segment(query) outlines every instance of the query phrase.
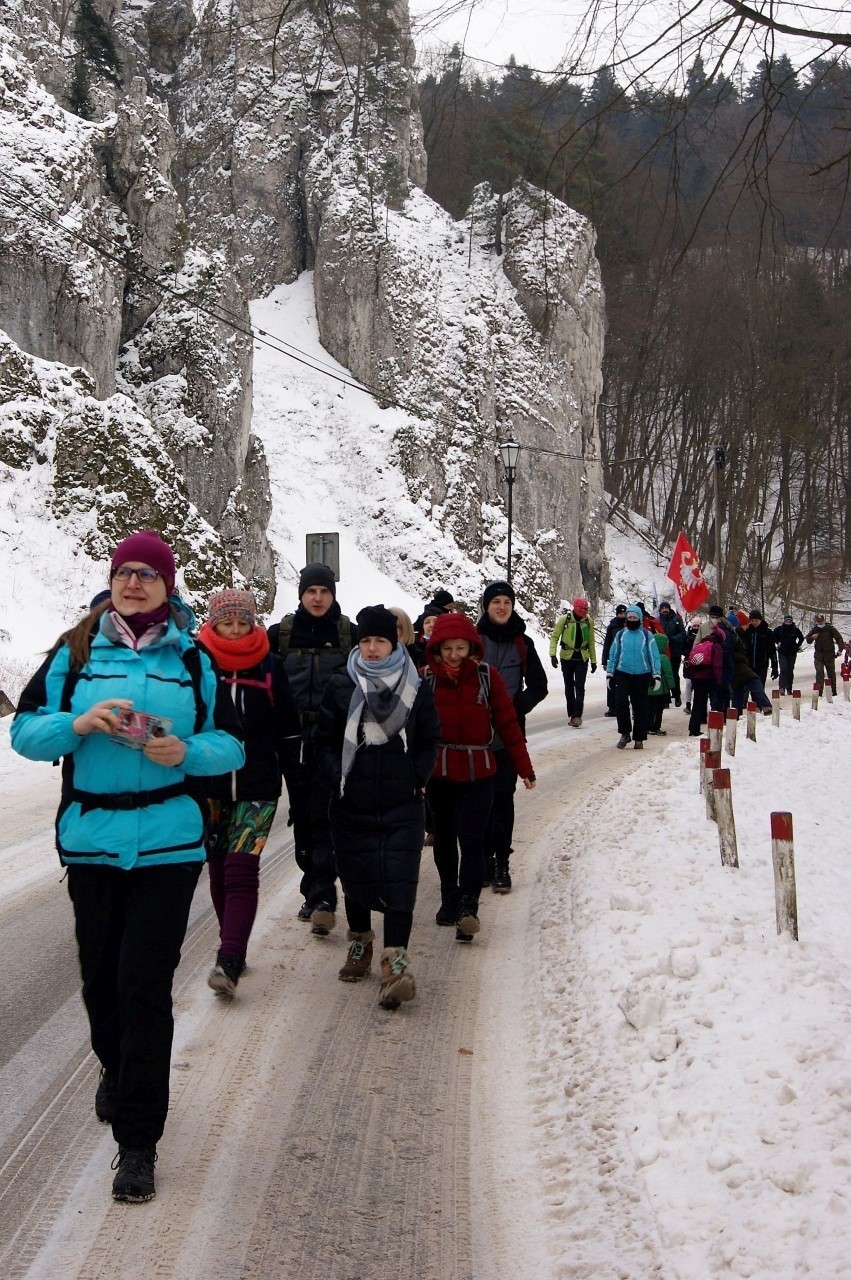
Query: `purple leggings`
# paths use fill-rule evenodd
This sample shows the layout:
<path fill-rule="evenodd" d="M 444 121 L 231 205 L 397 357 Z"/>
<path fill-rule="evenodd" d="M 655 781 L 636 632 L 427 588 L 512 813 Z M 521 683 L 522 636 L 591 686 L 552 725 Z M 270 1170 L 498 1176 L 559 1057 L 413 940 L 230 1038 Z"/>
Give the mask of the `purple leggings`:
<path fill-rule="evenodd" d="M 258 901 L 260 855 L 265 844 L 276 812 L 277 802 L 225 801 L 209 801 L 211 813 L 211 825 L 207 849 L 211 898 L 220 926 L 220 956 L 245 961 L 248 942 L 256 914 Z"/>

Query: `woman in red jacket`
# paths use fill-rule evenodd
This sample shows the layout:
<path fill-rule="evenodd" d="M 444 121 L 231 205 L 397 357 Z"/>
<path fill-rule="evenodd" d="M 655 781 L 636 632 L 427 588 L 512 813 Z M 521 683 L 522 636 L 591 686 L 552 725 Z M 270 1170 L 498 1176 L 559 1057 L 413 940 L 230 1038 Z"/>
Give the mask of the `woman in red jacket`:
<path fill-rule="evenodd" d="M 437 760 L 427 791 L 434 824 L 434 857 L 441 883 L 441 906 L 436 918 L 438 925 L 456 925 L 456 940 L 469 943 L 479 930 L 478 902 L 485 871 L 484 839 L 492 803 L 496 761 L 491 745 L 495 728 L 525 788 L 535 788 L 535 776 L 511 697 L 499 673 L 484 662 L 482 640 L 471 621 L 464 614 L 445 614 L 437 618 L 427 645 L 425 676 L 432 684 L 442 731 Z"/>

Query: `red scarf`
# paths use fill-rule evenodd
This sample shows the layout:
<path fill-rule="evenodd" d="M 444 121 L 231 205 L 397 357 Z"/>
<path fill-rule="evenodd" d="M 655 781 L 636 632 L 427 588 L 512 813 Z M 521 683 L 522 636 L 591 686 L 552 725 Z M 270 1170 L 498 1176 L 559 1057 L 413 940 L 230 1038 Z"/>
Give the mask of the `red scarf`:
<path fill-rule="evenodd" d="M 199 634 L 199 640 L 213 655 L 222 670 L 230 673 L 251 668 L 259 664 L 269 652 L 270 646 L 267 633 L 264 628 L 258 626 L 246 635 L 237 639 L 227 639 L 217 634 L 209 623 L 205 623 Z"/>

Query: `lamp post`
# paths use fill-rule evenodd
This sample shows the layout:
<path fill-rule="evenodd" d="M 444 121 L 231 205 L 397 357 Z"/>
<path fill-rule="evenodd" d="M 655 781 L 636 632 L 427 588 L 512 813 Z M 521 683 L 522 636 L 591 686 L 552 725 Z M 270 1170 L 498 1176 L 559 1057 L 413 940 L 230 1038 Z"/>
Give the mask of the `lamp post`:
<path fill-rule="evenodd" d="M 752 526 L 756 532 L 758 547 L 759 571 L 761 610 L 763 618 L 765 617 L 764 578 L 763 551 L 763 532 L 765 525 L 765 521 L 753 521 Z"/>
<path fill-rule="evenodd" d="M 507 550 L 507 569 L 506 578 L 511 582 L 512 558 L 513 493 L 517 461 L 521 446 L 512 439 L 499 445 L 499 450 L 506 474 L 507 490 L 507 517 L 508 527 Z"/>

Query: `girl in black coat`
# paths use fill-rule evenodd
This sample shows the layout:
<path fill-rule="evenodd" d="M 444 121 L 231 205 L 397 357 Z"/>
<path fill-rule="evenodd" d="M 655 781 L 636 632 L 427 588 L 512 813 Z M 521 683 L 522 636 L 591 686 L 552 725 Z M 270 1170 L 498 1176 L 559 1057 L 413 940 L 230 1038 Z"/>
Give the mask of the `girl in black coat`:
<path fill-rule="evenodd" d="M 204 781 L 210 817 L 207 850 L 211 896 L 220 926 L 220 947 L 207 983 L 218 995 L 232 997 L 245 964 L 248 941 L 258 905 L 260 855 L 268 837 L 282 790 L 282 774 L 291 784 L 298 762 L 302 728 L 280 656 L 271 653 L 268 636 L 256 622 L 256 607 L 252 592 L 227 589 L 210 598 L 208 618 L 198 638 L 218 663 L 220 681 L 227 687 L 242 721 L 245 738 L 245 765 L 238 771 Z"/>
<path fill-rule="evenodd" d="M 357 616 L 359 643 L 350 653 L 345 667 L 333 675 L 325 691 L 317 718 L 315 744 L 320 763 L 333 783 L 330 819 L 338 874 L 343 889 L 350 949 L 339 976 L 342 981 L 356 982 L 370 974 L 374 936 L 371 927 L 371 910 L 384 912 L 384 948 L 381 954 L 381 1006 L 393 1009 L 416 995 L 407 949 L 412 925 L 424 831 L 423 791 L 434 767 L 441 730 L 430 687 L 420 679 L 405 648 L 398 643 L 396 617 L 381 605 L 364 608 Z"/>

